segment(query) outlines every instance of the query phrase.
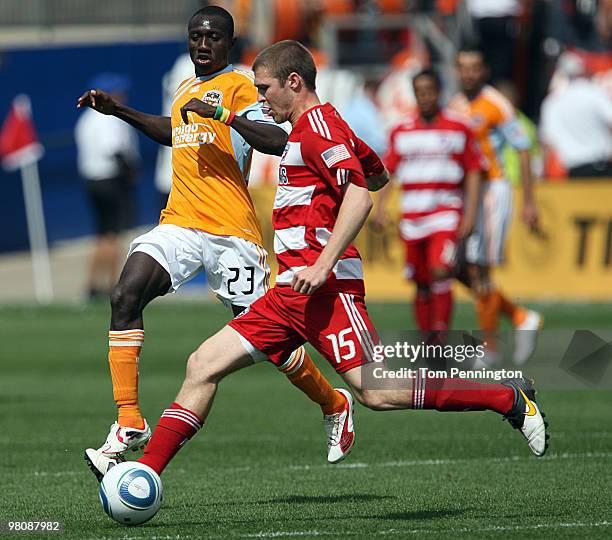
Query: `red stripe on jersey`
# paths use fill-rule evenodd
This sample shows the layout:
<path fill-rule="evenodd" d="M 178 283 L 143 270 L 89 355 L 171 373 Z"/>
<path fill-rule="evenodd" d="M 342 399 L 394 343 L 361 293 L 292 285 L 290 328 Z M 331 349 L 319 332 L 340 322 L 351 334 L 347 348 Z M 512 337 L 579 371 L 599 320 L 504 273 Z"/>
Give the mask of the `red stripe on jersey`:
<path fill-rule="evenodd" d="M 308 217 L 311 212 L 311 206 L 291 206 L 275 209 L 274 208 L 272 218 L 275 230 L 288 228 L 291 227 L 301 226 L 307 222 Z"/>

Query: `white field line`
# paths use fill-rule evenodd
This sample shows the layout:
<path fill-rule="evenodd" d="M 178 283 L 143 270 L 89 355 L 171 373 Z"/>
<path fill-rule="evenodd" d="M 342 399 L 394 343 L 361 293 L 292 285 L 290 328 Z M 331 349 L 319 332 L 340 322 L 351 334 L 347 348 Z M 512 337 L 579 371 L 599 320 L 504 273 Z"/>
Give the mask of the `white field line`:
<path fill-rule="evenodd" d="M 533 460 L 534 461 L 548 461 L 586 459 L 612 459 L 612 452 L 586 452 L 584 453 L 567 453 L 549 454 L 541 458 L 536 458 L 527 454 L 523 456 L 494 457 L 482 458 L 457 458 L 401 460 L 375 463 L 357 462 L 346 462 L 335 465 L 324 464 L 302 465 L 293 465 L 278 467 L 272 467 L 275 472 L 326 469 L 354 469 L 377 468 L 435 466 L 467 464 L 476 462 L 505 463 Z M 239 467 L 216 468 L 217 470 L 224 473 L 256 471 L 265 467 L 249 466 L 241 466 Z M 181 468 L 173 472 L 181 474 L 191 474 L 191 472 Z"/>
<path fill-rule="evenodd" d="M 379 468 L 421 466 L 432 466 L 466 464 L 476 462 L 502 463 L 532 460 L 547 461 L 582 459 L 608 459 L 612 458 L 612 452 L 588 452 L 584 453 L 570 453 L 550 454 L 540 458 L 535 458 L 529 455 L 523 456 L 519 456 L 479 458 L 460 458 L 403 460 L 375 463 L 366 463 L 362 462 L 348 463 L 341 463 L 332 467 L 334 468 L 369 468 L 367 467 Z M 304 470 L 320 468 L 329 468 L 329 465 L 295 465 L 288 468 L 292 470 Z"/>
<path fill-rule="evenodd" d="M 540 458 L 536 458 L 529 456 L 518 456 L 463 459 L 425 459 L 403 460 L 375 463 L 356 462 L 352 463 L 342 463 L 335 465 L 322 464 L 310 465 L 291 465 L 283 467 L 274 467 L 274 471 L 292 471 L 326 469 L 352 469 L 432 466 L 457 465 L 477 462 L 500 463 L 523 461 L 531 460 L 536 461 L 548 461 L 586 459 L 612 459 L 612 452 L 588 452 L 584 453 L 570 453 L 550 454 Z M 33 476 L 38 477 L 49 477 L 82 476 L 84 469 L 66 471 L 34 471 Z M 216 468 L 217 471 L 225 473 L 244 472 L 260 470 L 264 467 L 241 466 L 237 467 Z M 185 469 L 174 469 L 173 474 L 193 474 Z"/>
<path fill-rule="evenodd" d="M 447 532 L 451 532 L 454 534 L 468 534 L 492 532 L 515 532 L 535 530 L 568 529 L 577 528 L 612 527 L 612 522 L 604 521 L 599 522 L 544 523 L 531 525 L 503 526 L 496 526 L 476 528 L 453 528 L 446 531 L 443 529 L 429 529 L 425 528 L 411 529 L 391 529 L 379 531 L 368 531 L 367 536 L 396 536 L 430 534 L 434 534 L 438 535 Z M 245 534 L 238 536 L 241 538 L 276 538 L 310 536 L 332 536 L 336 537 L 353 536 L 364 536 L 363 531 L 322 531 L 312 530 L 310 531 L 276 531 Z"/>
<path fill-rule="evenodd" d="M 236 535 L 223 535 L 197 536 L 197 538 L 222 539 L 233 538 L 290 538 L 328 536 L 339 538 L 354 536 L 365 536 L 369 537 L 382 536 L 392 536 L 425 535 L 429 534 L 436 535 L 447 533 L 473 535 L 477 533 L 484 533 L 491 532 L 496 533 L 563 529 L 600 528 L 612 527 L 612 522 L 608 521 L 594 522 L 543 523 L 530 525 L 518 525 L 481 527 L 471 528 L 467 527 L 447 529 L 420 528 L 408 529 L 391 529 L 376 531 L 369 531 L 365 533 L 361 531 L 340 530 L 326 531 L 313 530 L 299 531 L 263 531 L 256 533 L 248 533 Z M 130 540 L 178 540 L 196 538 L 189 535 L 179 535 L 151 536 L 104 536 L 92 537 L 92 540 L 109 540 L 113 539 Z"/>

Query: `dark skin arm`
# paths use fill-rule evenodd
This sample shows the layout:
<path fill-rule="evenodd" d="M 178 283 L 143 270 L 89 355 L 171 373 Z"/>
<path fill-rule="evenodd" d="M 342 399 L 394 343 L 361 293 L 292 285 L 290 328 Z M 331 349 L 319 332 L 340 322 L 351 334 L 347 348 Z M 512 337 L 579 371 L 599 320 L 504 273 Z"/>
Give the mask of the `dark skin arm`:
<path fill-rule="evenodd" d="M 148 114 L 138 111 L 116 101 L 107 93 L 100 89 L 86 91 L 77 101 L 77 108 L 88 106 L 100 113 L 107 115 L 112 115 L 126 122 L 145 134 L 154 141 L 166 146 L 172 146 L 172 130 L 170 117 L 160 116 Z"/>
<path fill-rule="evenodd" d="M 276 126 L 253 121 L 241 116 L 236 116 L 230 127 L 237 131 L 253 149 L 265 154 L 281 156 L 288 141 L 288 135 L 284 130 Z M 187 113 L 194 113 L 203 118 L 213 118 L 217 108 L 194 97 L 181 108 L 181 114 L 183 121 L 187 124 L 193 120 L 193 116 Z"/>

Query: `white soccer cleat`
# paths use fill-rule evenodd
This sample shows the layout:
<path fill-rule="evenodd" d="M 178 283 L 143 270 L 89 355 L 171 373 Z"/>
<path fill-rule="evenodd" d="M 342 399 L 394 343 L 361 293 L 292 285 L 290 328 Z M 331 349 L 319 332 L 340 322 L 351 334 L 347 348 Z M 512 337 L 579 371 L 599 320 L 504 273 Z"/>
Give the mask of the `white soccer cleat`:
<path fill-rule="evenodd" d="M 136 451 L 144 448 L 151 437 L 151 431 L 149 426 L 145 419 L 145 425 L 143 429 L 138 429 L 130 427 L 122 427 L 116 422 L 111 425 L 110 431 L 105 443 L 97 450 L 103 455 L 107 457 L 114 457 L 121 456 L 129 451 Z"/>
<path fill-rule="evenodd" d="M 351 394 L 344 389 L 336 388 L 335 390 L 341 393 L 346 399 L 346 403 L 345 407 L 341 412 L 330 415 L 325 415 L 323 421 L 327 439 L 328 456 L 327 457 L 329 463 L 337 463 L 343 460 L 350 452 L 353 446 L 355 439 L 353 420 L 353 399 Z"/>
<path fill-rule="evenodd" d="M 108 457 L 114 457 L 121 456 L 131 450 L 135 452 L 144 448 L 151 437 L 151 429 L 145 420 L 145 428 L 139 429 L 128 427 L 122 427 L 116 421 L 111 427 L 105 442 L 98 450 L 102 455 Z"/>
<path fill-rule="evenodd" d="M 541 412 L 535 401 L 535 391 L 532 380 L 521 377 L 522 378 L 506 379 L 502 384 L 512 388 L 514 393 L 514 400 L 513 405 L 510 411 L 504 415 L 504 419 L 508 420 L 512 427 L 521 431 L 526 440 L 532 452 L 538 457 L 542 457 L 545 453 L 548 447 L 548 442 L 549 436 L 546 432 L 548 424 L 544 419 L 545 414 Z"/>
<path fill-rule="evenodd" d="M 100 450 L 90 448 L 85 450 L 84 458 L 86 463 L 99 482 L 101 482 L 105 474 L 114 466 L 125 461 L 122 455 L 118 455 L 114 457 L 105 456 Z"/>
<path fill-rule="evenodd" d="M 525 320 L 520 325 L 516 326 L 514 334 L 515 338 L 515 345 L 513 359 L 515 365 L 520 366 L 524 365 L 534 353 L 536 346 L 540 328 L 543 322 L 543 318 L 538 312 L 528 309 Z"/>

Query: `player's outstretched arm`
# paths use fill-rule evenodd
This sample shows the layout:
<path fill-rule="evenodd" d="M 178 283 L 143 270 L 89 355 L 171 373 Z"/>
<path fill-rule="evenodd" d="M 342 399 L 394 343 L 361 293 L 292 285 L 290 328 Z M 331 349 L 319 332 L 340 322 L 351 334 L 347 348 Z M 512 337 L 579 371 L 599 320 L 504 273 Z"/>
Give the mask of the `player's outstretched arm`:
<path fill-rule="evenodd" d="M 463 213 L 459 227 L 458 235 L 460 239 L 466 239 L 473 231 L 475 225 L 478 208 L 480 185 L 481 171 L 477 170 L 471 170 L 466 174 L 465 181 L 465 189 Z"/>
<path fill-rule="evenodd" d="M 172 146 L 172 133 L 171 120 L 169 117 L 147 114 L 136 110 L 126 106 L 113 100 L 109 94 L 99 89 L 86 91 L 77 101 L 77 108 L 90 107 L 98 112 L 107 115 L 112 115 L 128 123 L 142 132 L 156 142 L 166 146 Z"/>
<path fill-rule="evenodd" d="M 523 192 L 523 198 L 522 217 L 524 222 L 531 230 L 535 232 L 539 231 L 539 214 L 534 195 L 534 184 L 531 163 L 531 158 L 528 150 L 522 150 L 518 151 L 520 163 L 521 177 Z"/>
<path fill-rule="evenodd" d="M 204 102 L 194 97 L 180 109 L 183 120 L 186 124 L 190 122 L 189 112 L 194 113 L 203 118 L 213 118 L 228 124 L 242 136 L 248 145 L 261 153 L 281 156 L 288 141 L 288 135 L 284 130 L 276 125 L 249 120 L 246 116 L 238 116 L 225 109 L 226 113 L 220 116 L 215 116 L 217 114 L 217 107 Z"/>
<path fill-rule="evenodd" d="M 250 120 L 242 116 L 236 116 L 231 126 L 240 134 L 251 147 L 260 152 L 265 154 L 281 156 L 287 143 L 288 135 L 283 129 L 275 125 L 258 122 Z"/>
<path fill-rule="evenodd" d="M 297 292 L 310 295 L 323 285 L 335 265 L 362 228 L 372 208 L 373 203 L 368 189 L 349 183 L 346 189 L 332 233 L 327 244 L 313 265 L 296 273 L 293 279 L 292 288 Z"/>

